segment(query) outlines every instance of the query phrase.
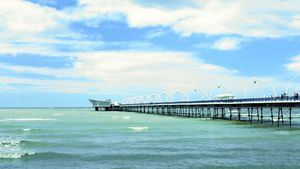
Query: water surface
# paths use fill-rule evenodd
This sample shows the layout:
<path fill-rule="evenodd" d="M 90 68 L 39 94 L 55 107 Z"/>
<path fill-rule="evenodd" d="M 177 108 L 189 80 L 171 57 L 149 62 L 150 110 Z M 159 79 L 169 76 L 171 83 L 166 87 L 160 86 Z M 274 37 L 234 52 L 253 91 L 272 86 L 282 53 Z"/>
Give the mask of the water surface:
<path fill-rule="evenodd" d="M 28 168 L 32 169 L 49 168 L 135 168 L 255 168 L 300 168 L 300 130 L 274 127 L 261 127 L 244 123 L 238 124 L 229 121 L 201 119 L 182 118 L 126 112 L 96 112 L 92 110 L 83 109 L 0 109 L 0 168 Z"/>

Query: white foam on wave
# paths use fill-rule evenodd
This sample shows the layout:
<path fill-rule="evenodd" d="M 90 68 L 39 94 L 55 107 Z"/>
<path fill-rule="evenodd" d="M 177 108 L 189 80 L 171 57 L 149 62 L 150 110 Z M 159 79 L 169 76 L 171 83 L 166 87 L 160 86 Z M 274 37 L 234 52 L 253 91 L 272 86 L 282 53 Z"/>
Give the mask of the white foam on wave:
<path fill-rule="evenodd" d="M 24 132 L 27 132 L 31 130 L 30 128 L 26 128 L 22 129 Z"/>
<path fill-rule="evenodd" d="M 7 145 L 16 145 L 20 144 L 22 140 L 20 138 L 12 137 L 6 137 L 2 136 L 2 138 L 0 135 L 0 146 Z"/>
<path fill-rule="evenodd" d="M 141 131 L 147 130 L 150 128 L 148 127 L 128 127 L 128 128 L 138 132 Z"/>
<path fill-rule="evenodd" d="M 15 140 L 17 141 L 13 140 L 12 141 L 6 140 L 0 140 L 0 146 L 8 146 L 6 145 L 11 146 L 18 146 L 21 142 L 21 140 Z"/>
<path fill-rule="evenodd" d="M 125 116 L 121 118 L 128 120 L 126 119 L 130 119 L 130 116 Z"/>
<path fill-rule="evenodd" d="M 22 140 L 20 138 L 8 137 L 0 137 L 0 159 L 14 159 L 21 158 L 24 156 L 33 155 L 36 153 L 26 152 L 23 150 L 22 150 L 21 144 Z"/>
<path fill-rule="evenodd" d="M 63 116 L 64 114 L 59 113 L 55 113 L 54 116 Z"/>
<path fill-rule="evenodd" d="M 26 156 L 30 155 L 28 156 L 33 155 L 35 155 L 35 153 L 31 153 L 19 152 L 16 152 L 12 153 L 0 153 L 0 159 L 16 159 L 24 157 L 22 156 Z"/>
<path fill-rule="evenodd" d="M 117 115 L 113 115 L 112 114 L 111 119 L 118 119 L 120 117 Z"/>
<path fill-rule="evenodd" d="M 11 119 L 3 119 L 3 121 L 53 121 L 57 119 L 53 119 L 41 118 L 15 118 Z"/>
<path fill-rule="evenodd" d="M 289 135 L 289 132 L 287 131 L 276 131 L 275 133 L 278 135 Z"/>

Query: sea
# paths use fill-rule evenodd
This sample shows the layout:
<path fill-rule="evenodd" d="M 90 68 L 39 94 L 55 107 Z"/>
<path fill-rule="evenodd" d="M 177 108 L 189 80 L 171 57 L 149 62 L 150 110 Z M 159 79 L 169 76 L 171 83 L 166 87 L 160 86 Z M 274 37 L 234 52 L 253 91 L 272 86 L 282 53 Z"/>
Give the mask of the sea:
<path fill-rule="evenodd" d="M 44 108 L 42 109 L 0 109 L 0 169 L 95 169 L 126 168 L 130 169 L 183 168 L 225 168 L 229 169 L 238 168 L 256 168 L 285 169 L 290 168 L 296 169 L 300 168 L 300 130 L 295 128 L 281 127 L 266 125 L 250 125 L 249 123 L 220 120 L 175 117 L 127 112 L 97 112 L 90 109 L 70 109 Z"/>

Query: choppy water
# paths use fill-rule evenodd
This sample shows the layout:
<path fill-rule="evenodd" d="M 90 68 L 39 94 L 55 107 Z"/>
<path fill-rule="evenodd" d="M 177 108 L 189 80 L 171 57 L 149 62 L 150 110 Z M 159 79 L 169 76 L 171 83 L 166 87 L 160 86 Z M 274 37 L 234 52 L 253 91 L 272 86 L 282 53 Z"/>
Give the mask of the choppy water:
<path fill-rule="evenodd" d="M 293 130 L 274 127 L 261 127 L 245 124 L 237 124 L 229 121 L 181 118 L 153 115 L 119 112 L 95 112 L 91 110 L 53 109 L 1 109 L 0 114 L 0 168 L 28 168 L 32 169 L 49 168 L 135 168 L 255 168 L 300 168 L 300 130 Z"/>

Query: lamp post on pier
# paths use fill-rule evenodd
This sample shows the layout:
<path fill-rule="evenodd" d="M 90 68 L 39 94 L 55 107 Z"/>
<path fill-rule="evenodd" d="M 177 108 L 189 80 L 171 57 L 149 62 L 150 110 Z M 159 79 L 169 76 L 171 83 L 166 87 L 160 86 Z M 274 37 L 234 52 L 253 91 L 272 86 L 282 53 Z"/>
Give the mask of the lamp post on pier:
<path fill-rule="evenodd" d="M 267 81 L 265 81 L 261 79 L 254 78 L 253 80 L 253 84 L 260 84 L 261 86 L 265 86 L 263 85 L 269 86 L 272 90 L 274 96 L 277 96 L 277 93 L 275 89 L 271 83 Z M 266 98 L 265 91 L 264 93 L 264 94 Z"/>

